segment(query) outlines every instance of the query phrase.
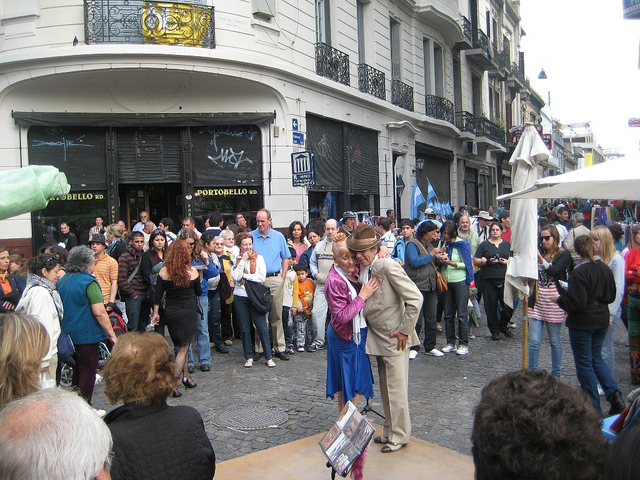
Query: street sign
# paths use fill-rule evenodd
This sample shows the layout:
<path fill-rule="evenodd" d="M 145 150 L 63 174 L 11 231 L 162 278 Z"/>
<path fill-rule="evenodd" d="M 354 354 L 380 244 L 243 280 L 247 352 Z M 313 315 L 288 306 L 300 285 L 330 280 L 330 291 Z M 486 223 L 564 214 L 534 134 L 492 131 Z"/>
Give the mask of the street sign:
<path fill-rule="evenodd" d="M 640 118 L 629 118 L 628 122 L 628 126 L 631 127 L 640 127 Z"/>
<path fill-rule="evenodd" d="M 299 145 L 304 145 L 304 134 L 299 132 L 293 132 L 293 143 Z"/>
<path fill-rule="evenodd" d="M 294 131 L 298 131 L 299 128 L 298 119 L 294 118 L 292 120 L 292 130 Z"/>
<path fill-rule="evenodd" d="M 315 185 L 315 156 L 314 152 L 308 151 L 304 151 L 291 154 L 292 168 L 292 183 L 293 187 L 298 187 L 311 186 Z"/>

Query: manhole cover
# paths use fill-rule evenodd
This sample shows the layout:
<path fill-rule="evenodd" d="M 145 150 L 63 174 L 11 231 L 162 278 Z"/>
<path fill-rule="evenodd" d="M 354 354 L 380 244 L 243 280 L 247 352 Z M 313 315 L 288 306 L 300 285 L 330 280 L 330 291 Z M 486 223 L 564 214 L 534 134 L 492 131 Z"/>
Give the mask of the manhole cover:
<path fill-rule="evenodd" d="M 279 425 L 285 423 L 288 419 L 288 415 L 283 411 L 277 407 L 269 406 L 237 406 L 235 407 L 230 407 L 214 415 L 213 422 L 220 427 L 226 427 L 241 430 L 257 430 Z"/>

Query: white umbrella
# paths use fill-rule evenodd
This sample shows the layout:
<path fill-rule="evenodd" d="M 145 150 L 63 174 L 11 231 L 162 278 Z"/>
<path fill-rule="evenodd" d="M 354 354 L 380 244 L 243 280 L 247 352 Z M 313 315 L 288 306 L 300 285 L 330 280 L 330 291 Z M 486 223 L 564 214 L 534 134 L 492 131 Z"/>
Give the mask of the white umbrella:
<path fill-rule="evenodd" d="M 537 201 L 533 199 L 514 199 L 511 203 L 510 213 L 512 226 L 512 235 L 511 246 L 513 254 L 508 263 L 505 286 L 505 301 L 508 305 L 513 306 L 513 297 L 526 298 L 529 294 L 528 280 L 537 280 L 538 276 L 537 241 Z M 550 153 L 534 127 L 529 124 L 524 130 L 520 140 L 509 162 L 512 166 L 512 186 L 519 191 L 529 189 L 533 186 L 537 178 L 537 162 L 550 158 Z"/>
<path fill-rule="evenodd" d="M 510 215 L 512 226 L 511 248 L 512 254 L 508 261 L 504 292 L 504 302 L 513 308 L 513 297 L 524 298 L 523 305 L 524 320 L 523 325 L 523 368 L 527 368 L 528 360 L 528 308 L 529 282 L 538 280 L 537 219 L 537 201 L 533 199 L 516 199 L 511 202 Z M 537 162 L 550 158 L 550 153 L 533 125 L 527 125 L 524 130 L 519 142 L 514 151 L 509 162 L 512 166 L 512 184 L 515 190 L 523 190 L 531 187 L 537 179 Z"/>
<path fill-rule="evenodd" d="M 527 187 L 515 188 L 516 192 L 498 197 L 498 200 L 512 199 L 565 198 L 626 200 L 640 201 L 640 158 L 636 157 L 624 157 L 556 176 L 551 176 L 537 180 L 534 184 Z"/>

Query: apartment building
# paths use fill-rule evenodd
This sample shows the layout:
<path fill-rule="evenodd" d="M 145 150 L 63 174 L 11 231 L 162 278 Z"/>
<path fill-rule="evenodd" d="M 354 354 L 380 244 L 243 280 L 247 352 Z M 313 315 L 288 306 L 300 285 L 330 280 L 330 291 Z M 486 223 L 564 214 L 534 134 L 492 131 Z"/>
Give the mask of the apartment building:
<path fill-rule="evenodd" d="M 487 207 L 509 181 L 510 172 L 502 166 L 508 154 L 505 126 L 523 123 L 519 96 L 524 84 L 519 46 L 521 32 L 517 1 L 505 0 L 242 0 L 235 1 L 203 0 L 172 2 L 131 0 L 2 0 L 0 18 L 0 168 L 4 170 L 34 164 L 54 165 L 66 174 L 72 190 L 68 197 L 51 200 L 47 209 L 0 222 L 4 244 L 36 249 L 43 241 L 42 233 L 64 219 L 81 238 L 99 212 L 110 222 L 122 219 L 131 226 L 144 209 L 154 221 L 168 215 L 178 222 L 184 216 L 202 217 L 213 211 L 251 215 L 264 206 L 272 211 L 275 227 L 284 227 L 294 220 L 308 221 L 319 216 L 338 216 L 345 210 L 380 212 L 392 207 L 399 216 L 408 216 L 411 192 L 415 180 L 425 193 L 429 180 L 441 201 Z M 292 187 L 292 159 L 306 151 L 313 152 L 315 184 Z"/>

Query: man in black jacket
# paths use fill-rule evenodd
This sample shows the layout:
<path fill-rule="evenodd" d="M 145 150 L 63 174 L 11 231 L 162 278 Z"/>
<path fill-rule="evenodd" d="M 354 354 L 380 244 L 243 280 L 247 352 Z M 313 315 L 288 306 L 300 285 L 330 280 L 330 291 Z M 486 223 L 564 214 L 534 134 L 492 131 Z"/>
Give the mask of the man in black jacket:
<path fill-rule="evenodd" d="M 148 296 L 148 283 L 141 271 L 139 264 L 143 253 L 144 239 L 143 233 L 137 231 L 131 233 L 131 241 L 126 250 L 120 257 L 118 261 L 119 266 L 118 271 L 118 284 L 121 294 L 124 298 L 128 323 L 128 327 L 130 331 L 144 331 L 148 322 L 150 307 Z"/>

